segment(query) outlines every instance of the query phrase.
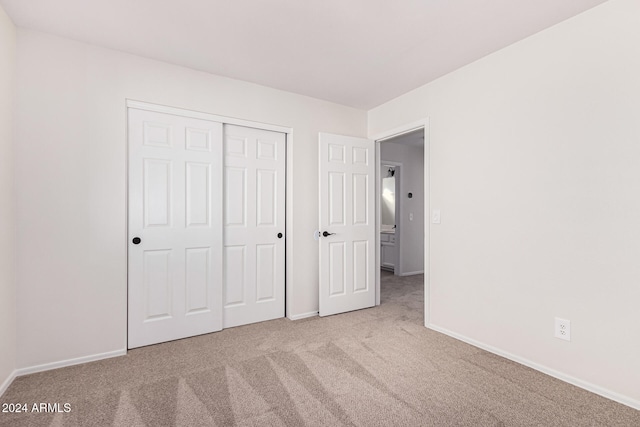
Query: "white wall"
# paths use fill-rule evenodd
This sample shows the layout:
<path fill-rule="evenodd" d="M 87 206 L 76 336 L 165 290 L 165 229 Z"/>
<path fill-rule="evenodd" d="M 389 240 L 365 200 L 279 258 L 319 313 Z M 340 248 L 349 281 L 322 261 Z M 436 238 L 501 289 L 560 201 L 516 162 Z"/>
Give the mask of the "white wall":
<path fill-rule="evenodd" d="M 432 325 L 560 373 L 640 408 L 640 309 L 640 58 L 640 3 L 636 0 L 612 0 L 402 96 L 369 112 L 369 131 L 371 135 L 430 116 L 431 207 L 442 211 L 442 224 L 431 225 L 430 292 Z M 571 320 L 572 342 L 553 338 L 554 315 Z"/>
<path fill-rule="evenodd" d="M 402 224 L 397 220 L 402 248 L 402 257 L 399 268 L 399 273 L 403 274 L 420 272 L 424 271 L 424 148 L 394 143 L 389 141 L 380 143 L 380 150 L 381 164 L 386 161 L 402 163 L 400 184 L 401 190 L 400 194 L 396 194 L 396 203 L 401 203 L 402 219 Z M 407 198 L 409 191 L 413 194 L 412 199 Z M 413 220 L 408 219 L 413 212 Z"/>
<path fill-rule="evenodd" d="M 288 285 L 293 291 L 292 316 L 318 310 L 318 246 L 312 235 L 318 224 L 317 171 L 317 132 L 322 131 L 358 136 L 366 135 L 366 112 L 310 98 L 200 72 L 21 29 L 18 34 L 18 62 L 16 136 L 17 219 L 18 229 L 18 359 L 20 368 L 120 350 L 126 347 L 126 169 L 125 102 L 127 98 L 290 127 L 294 128 L 293 161 L 293 217 L 294 235 L 286 237 L 292 239 L 295 263 Z"/>
<path fill-rule="evenodd" d="M 13 138 L 12 113 L 14 78 L 16 39 L 16 27 L 0 6 L 0 349 L 0 394 L 16 366 L 16 294 L 14 244 L 14 211 L 13 174 Z"/>

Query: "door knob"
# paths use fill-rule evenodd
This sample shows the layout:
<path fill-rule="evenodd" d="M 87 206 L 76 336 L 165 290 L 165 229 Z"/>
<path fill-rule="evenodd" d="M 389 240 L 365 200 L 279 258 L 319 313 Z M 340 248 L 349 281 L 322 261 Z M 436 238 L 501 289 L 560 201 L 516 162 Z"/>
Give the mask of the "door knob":
<path fill-rule="evenodd" d="M 282 238 L 283 236 L 283 234 L 282 233 L 278 233 L 277 236 L 278 238 Z"/>
<path fill-rule="evenodd" d="M 331 235 L 333 235 L 336 233 L 330 233 L 326 231 L 325 230 L 322 234 L 322 236 L 327 237 Z"/>
<path fill-rule="evenodd" d="M 132 239 L 132 243 L 138 245 L 140 242 L 141 244 L 141 239 L 139 237 L 135 237 Z"/>

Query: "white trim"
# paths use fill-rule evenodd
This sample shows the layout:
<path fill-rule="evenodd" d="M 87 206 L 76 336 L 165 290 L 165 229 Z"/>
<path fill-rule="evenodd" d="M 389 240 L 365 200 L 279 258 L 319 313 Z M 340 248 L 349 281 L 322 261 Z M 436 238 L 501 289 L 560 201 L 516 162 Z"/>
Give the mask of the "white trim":
<path fill-rule="evenodd" d="M 285 317 L 289 317 L 293 303 L 293 273 L 294 261 L 293 256 L 294 252 L 293 239 L 294 234 L 293 229 L 293 154 L 294 147 L 293 140 L 293 130 L 291 129 L 286 133 L 285 146 L 286 155 L 285 178 L 285 249 Z"/>
<path fill-rule="evenodd" d="M 400 274 L 398 275 L 400 276 L 410 276 L 415 275 L 424 274 L 424 270 L 422 270 L 420 271 L 405 272 Z"/>
<path fill-rule="evenodd" d="M 428 125 L 428 118 L 403 125 L 390 130 L 385 132 L 381 132 L 369 138 L 378 142 L 382 142 L 386 140 L 424 128 L 426 129 Z"/>
<path fill-rule="evenodd" d="M 247 127 L 256 128 L 290 134 L 293 128 L 288 127 L 258 122 L 242 119 L 223 116 L 181 108 L 173 107 L 127 99 L 126 104 L 127 108 L 132 108 L 169 114 L 179 116 L 206 120 Z"/>
<path fill-rule="evenodd" d="M 66 367 L 115 357 L 126 355 L 127 352 L 126 348 L 114 351 L 108 352 L 66 360 L 17 369 L 15 372 L 16 376 L 20 376 Z"/>
<path fill-rule="evenodd" d="M 425 327 L 430 324 L 430 241 L 430 220 L 431 200 L 430 175 L 431 171 L 430 158 L 430 120 L 427 116 L 426 118 L 401 126 L 395 128 L 388 131 L 379 133 L 368 137 L 378 143 L 390 138 L 411 132 L 421 128 L 425 129 L 424 130 L 424 213 L 424 271 L 428 272 L 424 275 L 424 321 Z M 376 274 L 377 286 L 379 286 L 379 268 Z M 379 175 L 380 171 L 378 166 L 377 174 Z M 379 264 L 379 256 L 377 261 Z"/>
<path fill-rule="evenodd" d="M 424 270 L 426 273 L 424 276 L 424 318 L 425 326 L 430 323 L 431 304 L 430 287 L 430 275 L 431 271 L 430 264 L 430 229 L 431 223 L 430 219 L 431 203 L 431 195 L 432 193 L 430 183 L 431 170 L 430 157 L 430 120 L 427 116 L 424 121 L 424 172 L 424 189 L 425 193 L 424 208 Z"/>
<path fill-rule="evenodd" d="M 0 396 L 2 396 L 6 391 L 12 383 L 14 379 L 18 376 L 17 374 L 17 370 L 13 370 L 10 374 L 2 384 L 0 384 Z"/>
<path fill-rule="evenodd" d="M 314 317 L 319 315 L 319 311 L 313 311 L 311 312 L 294 315 L 292 315 L 288 316 L 289 319 L 293 321 L 311 317 Z"/>
<path fill-rule="evenodd" d="M 380 270 L 381 262 L 381 244 L 380 240 L 381 218 L 380 211 L 381 213 L 381 203 L 380 199 L 381 191 L 381 180 L 379 179 L 381 174 L 381 155 L 380 144 L 374 140 L 375 150 L 375 158 L 376 162 L 374 179 L 375 183 L 375 225 L 376 229 L 375 246 L 375 263 L 376 267 L 375 272 L 375 305 L 380 306 L 380 286 L 381 274 Z"/>
<path fill-rule="evenodd" d="M 631 398 L 569 375 L 519 356 L 513 354 L 492 346 L 475 340 L 430 323 L 427 328 L 444 334 L 461 341 L 518 363 L 583 389 L 638 410 L 640 410 L 640 401 Z"/>

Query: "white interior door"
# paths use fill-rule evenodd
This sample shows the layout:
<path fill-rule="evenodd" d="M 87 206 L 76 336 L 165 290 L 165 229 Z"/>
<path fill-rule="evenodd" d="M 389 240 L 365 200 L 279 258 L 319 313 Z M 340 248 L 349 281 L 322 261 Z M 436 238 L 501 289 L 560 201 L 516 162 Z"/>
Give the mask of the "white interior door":
<path fill-rule="evenodd" d="M 129 109 L 129 198 L 128 347 L 132 348 L 216 331 L 222 328 L 222 218 L 222 139 L 223 129 L 220 123 L 134 109 Z"/>
<path fill-rule="evenodd" d="M 224 125 L 224 285 L 223 289 L 224 309 L 224 328 L 284 317 L 285 305 L 285 167 L 286 163 L 285 134 L 281 133 L 233 125 Z"/>
<path fill-rule="evenodd" d="M 373 140 L 320 133 L 319 138 L 319 181 L 320 203 L 319 227 L 320 233 L 319 299 L 319 315 L 323 316 L 375 306 L 375 146 Z"/>

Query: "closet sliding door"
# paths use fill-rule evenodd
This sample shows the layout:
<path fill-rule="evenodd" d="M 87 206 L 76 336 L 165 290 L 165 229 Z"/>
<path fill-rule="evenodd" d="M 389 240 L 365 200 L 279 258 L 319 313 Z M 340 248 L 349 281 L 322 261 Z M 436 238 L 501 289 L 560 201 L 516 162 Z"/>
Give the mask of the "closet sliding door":
<path fill-rule="evenodd" d="M 222 328 L 222 248 L 223 240 L 221 195 L 223 191 L 222 170 L 223 163 L 222 148 L 223 127 L 221 123 L 129 108 L 129 168 L 128 287 L 128 347 L 132 348 L 217 331 Z"/>
<path fill-rule="evenodd" d="M 285 200 L 286 134 L 169 113 L 128 108 L 129 165 L 128 188 L 128 349 L 218 331 L 225 328 L 284 317 L 285 311 Z"/>
<path fill-rule="evenodd" d="M 286 134 L 241 126 L 225 125 L 224 130 L 224 273 L 224 328 L 284 317 L 285 301 L 285 168 L 286 163 L 285 142 Z"/>

